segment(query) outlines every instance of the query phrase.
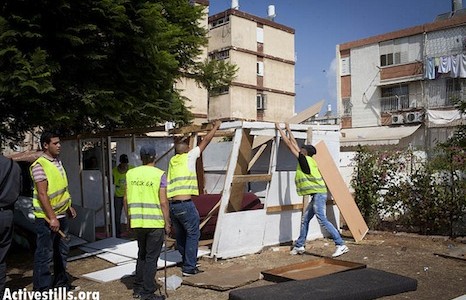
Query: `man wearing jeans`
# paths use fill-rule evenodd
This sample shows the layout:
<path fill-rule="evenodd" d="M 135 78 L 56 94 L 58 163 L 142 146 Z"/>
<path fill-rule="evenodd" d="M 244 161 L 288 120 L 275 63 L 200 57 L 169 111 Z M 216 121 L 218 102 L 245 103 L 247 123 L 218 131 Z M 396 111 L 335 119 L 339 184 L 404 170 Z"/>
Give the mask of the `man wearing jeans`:
<path fill-rule="evenodd" d="M 213 128 L 204 138 L 198 146 L 190 150 L 187 143 L 177 143 L 175 146 L 175 156 L 170 159 L 168 171 L 168 182 L 167 195 L 169 199 L 170 215 L 176 234 L 176 246 L 182 257 L 182 272 L 183 276 L 190 276 L 202 272 L 197 267 L 197 254 L 200 235 L 200 231 L 199 227 L 200 219 L 197 209 L 191 199 L 192 195 L 199 195 L 196 168 L 196 161 L 212 139 L 221 123 L 220 121 L 215 121 Z"/>
<path fill-rule="evenodd" d="M 326 214 L 327 188 L 315 161 L 312 156 L 316 154 L 316 150 L 314 146 L 310 145 L 303 145 L 300 149 L 290 129 L 288 124 L 286 124 L 287 136 L 277 122 L 275 127 L 278 129 L 283 140 L 289 149 L 298 159 L 298 164 L 296 172 L 295 181 L 298 195 L 302 196 L 309 195 L 311 198 L 303 215 L 300 230 L 300 235 L 290 253 L 291 255 L 302 254 L 306 251 L 304 247 L 306 240 L 310 221 L 316 214 L 319 224 L 329 232 L 336 246 L 336 250 L 332 256 L 337 257 L 349 251 L 336 228 L 328 220 Z"/>
<path fill-rule="evenodd" d="M 44 153 L 31 165 L 30 169 L 34 184 L 33 202 L 35 221 L 35 227 L 37 238 L 33 272 L 33 289 L 36 291 L 45 291 L 57 287 L 64 287 L 68 289 L 72 289 L 66 270 L 69 245 L 61 236 L 58 231 L 60 230 L 66 234 L 69 227 L 67 217 L 76 218 L 76 212 L 71 205 L 71 198 L 68 188 L 67 176 L 62 164 L 58 157 L 60 153 L 61 149 L 60 139 L 57 134 L 45 130 L 40 137 L 40 143 Z M 49 268 L 53 259 L 53 279 Z"/>

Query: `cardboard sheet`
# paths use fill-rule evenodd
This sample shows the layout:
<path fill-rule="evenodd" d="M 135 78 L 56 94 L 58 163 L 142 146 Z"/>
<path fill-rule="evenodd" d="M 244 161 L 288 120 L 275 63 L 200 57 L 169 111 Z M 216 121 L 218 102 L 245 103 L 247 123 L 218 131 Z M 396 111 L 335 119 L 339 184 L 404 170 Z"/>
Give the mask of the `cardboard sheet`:
<path fill-rule="evenodd" d="M 292 280 L 301 280 L 314 278 L 326 275 L 350 270 L 364 268 L 366 267 L 366 265 L 358 263 L 327 258 L 321 258 L 323 259 L 312 260 L 301 263 L 294 264 L 281 267 L 261 272 L 266 280 L 277 282 L 282 282 Z"/>
<path fill-rule="evenodd" d="M 320 141 L 316 146 L 317 153 L 314 157 L 327 186 L 334 199 L 354 238 L 357 242 L 363 239 L 369 229 L 359 210 L 336 165 L 324 141 Z"/>

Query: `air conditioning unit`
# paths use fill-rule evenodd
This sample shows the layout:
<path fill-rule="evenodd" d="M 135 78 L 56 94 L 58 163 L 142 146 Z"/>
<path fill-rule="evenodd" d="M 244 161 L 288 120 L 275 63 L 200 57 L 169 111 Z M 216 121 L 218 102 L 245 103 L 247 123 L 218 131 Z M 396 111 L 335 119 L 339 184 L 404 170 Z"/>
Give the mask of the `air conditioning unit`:
<path fill-rule="evenodd" d="M 423 112 L 417 111 L 413 112 L 409 112 L 405 113 L 405 122 L 408 123 L 419 123 L 423 121 Z"/>
<path fill-rule="evenodd" d="M 393 114 L 391 117 L 391 122 L 392 126 L 394 124 L 403 124 L 404 122 L 404 116 L 401 114 Z"/>

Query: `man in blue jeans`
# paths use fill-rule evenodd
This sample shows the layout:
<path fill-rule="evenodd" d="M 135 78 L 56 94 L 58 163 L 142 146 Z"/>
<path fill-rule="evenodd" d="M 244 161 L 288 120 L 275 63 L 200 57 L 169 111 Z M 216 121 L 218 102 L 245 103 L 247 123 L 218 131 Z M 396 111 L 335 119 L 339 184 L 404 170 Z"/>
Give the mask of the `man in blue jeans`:
<path fill-rule="evenodd" d="M 202 272 L 197 267 L 197 254 L 200 235 L 200 228 L 199 230 L 200 218 L 197 209 L 191 199 L 192 195 L 199 195 L 196 167 L 196 161 L 213 138 L 221 123 L 220 121 L 214 122 L 212 130 L 207 134 L 198 146 L 190 150 L 188 143 L 175 143 L 175 155 L 170 159 L 168 170 L 168 180 L 167 195 L 169 199 L 170 213 L 170 217 L 175 230 L 176 238 L 176 246 L 182 257 L 182 272 L 183 276 L 190 276 Z"/>
<path fill-rule="evenodd" d="M 336 246 L 336 250 L 331 257 L 337 257 L 349 251 L 337 229 L 328 220 L 326 214 L 327 188 L 316 163 L 312 156 L 316 154 L 316 150 L 314 146 L 310 145 L 303 145 L 300 149 L 290 129 L 288 124 L 286 124 L 287 136 L 277 122 L 275 125 L 285 143 L 291 152 L 298 158 L 298 162 L 295 179 L 296 186 L 298 195 L 302 196 L 309 195 L 311 198 L 303 215 L 300 230 L 300 235 L 290 253 L 293 255 L 305 253 L 305 245 L 310 221 L 316 214 L 319 224 L 329 232 Z"/>

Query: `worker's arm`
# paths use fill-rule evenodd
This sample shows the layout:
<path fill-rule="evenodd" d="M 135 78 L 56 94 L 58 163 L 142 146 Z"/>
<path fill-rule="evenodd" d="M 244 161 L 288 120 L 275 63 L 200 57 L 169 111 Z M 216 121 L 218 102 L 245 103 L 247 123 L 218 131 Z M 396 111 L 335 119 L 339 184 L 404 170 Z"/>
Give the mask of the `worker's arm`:
<path fill-rule="evenodd" d="M 221 125 L 221 121 L 220 120 L 216 120 L 213 124 L 213 128 L 211 130 L 203 139 L 199 145 L 200 150 L 201 154 L 210 142 L 214 136 L 216 132 L 220 126 Z"/>
<path fill-rule="evenodd" d="M 171 226 L 169 212 L 169 206 L 167 196 L 166 187 L 161 187 L 159 191 L 160 206 L 161 206 L 162 211 L 165 223 L 165 230 L 166 234 L 170 234 L 171 230 Z"/>
<path fill-rule="evenodd" d="M 291 143 L 295 149 L 299 152 L 300 152 L 300 148 L 297 143 L 295 138 L 290 128 L 288 123 L 285 123 L 285 126 Z"/>
<path fill-rule="evenodd" d="M 280 123 L 275 123 L 275 126 L 277 130 L 278 130 L 280 134 L 282 139 L 294 156 L 299 157 L 299 149 L 295 149 L 297 148 L 291 143 L 290 138 L 286 136 L 285 132 L 282 130 L 279 124 Z"/>
<path fill-rule="evenodd" d="M 49 225 L 52 231 L 57 232 L 60 228 L 60 223 L 56 216 L 56 215 L 50 203 L 49 197 L 47 193 L 48 185 L 48 180 L 45 180 L 35 183 L 37 187 L 38 199 L 43 210 L 46 216 L 49 220 Z"/>

